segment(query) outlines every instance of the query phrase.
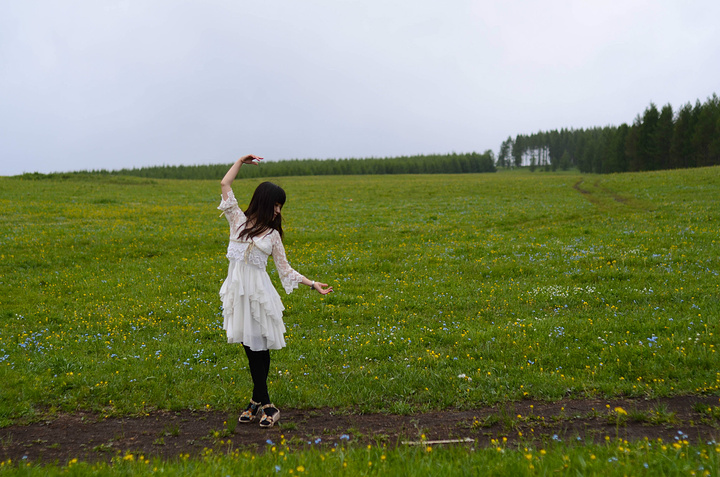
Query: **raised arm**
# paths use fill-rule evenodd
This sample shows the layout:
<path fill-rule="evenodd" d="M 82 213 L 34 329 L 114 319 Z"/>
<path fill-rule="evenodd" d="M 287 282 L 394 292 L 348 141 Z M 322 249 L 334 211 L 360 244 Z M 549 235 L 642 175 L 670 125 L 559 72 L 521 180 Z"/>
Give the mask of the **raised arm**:
<path fill-rule="evenodd" d="M 239 171 L 240 167 L 244 164 L 249 164 L 258 165 L 263 158 L 255 155 L 250 154 L 242 157 L 235 162 L 228 171 L 221 181 L 222 196 L 225 200 L 228 198 L 227 193 L 231 190 L 231 186 Z"/>

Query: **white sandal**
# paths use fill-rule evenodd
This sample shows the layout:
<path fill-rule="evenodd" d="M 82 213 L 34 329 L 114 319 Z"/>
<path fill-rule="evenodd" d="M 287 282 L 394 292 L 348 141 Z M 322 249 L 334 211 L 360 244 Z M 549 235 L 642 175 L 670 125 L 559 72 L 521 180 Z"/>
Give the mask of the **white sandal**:
<path fill-rule="evenodd" d="M 238 420 L 241 423 L 249 423 L 253 422 L 260 413 L 261 412 L 260 403 L 256 402 L 251 399 L 249 405 L 245 410 L 240 416 Z"/>
<path fill-rule="evenodd" d="M 261 407 L 262 416 L 259 423 L 260 427 L 267 428 L 273 427 L 273 425 L 279 421 L 280 415 L 280 411 L 272 404 L 267 404 Z M 275 412 L 271 414 L 267 414 L 264 409 L 273 409 Z"/>

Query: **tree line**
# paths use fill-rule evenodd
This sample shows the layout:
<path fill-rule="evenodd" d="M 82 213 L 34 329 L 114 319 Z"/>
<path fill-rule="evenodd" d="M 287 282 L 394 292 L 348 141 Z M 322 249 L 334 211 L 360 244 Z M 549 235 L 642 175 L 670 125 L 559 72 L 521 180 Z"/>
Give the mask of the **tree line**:
<path fill-rule="evenodd" d="M 703 103 L 698 100 L 694 106 L 688 103 L 675 112 L 669 103 L 659 110 L 652 102 L 642 115 L 638 115 L 631 125 L 610 126 L 587 129 L 564 129 L 512 137 L 502 142 L 498 155 L 497 165 L 501 167 L 513 167 L 528 166 L 532 169 L 555 170 L 576 167 L 582 172 L 606 173 L 698 167 L 720 165 L 720 99 L 715 94 Z"/>
<path fill-rule="evenodd" d="M 242 167 L 239 176 L 244 178 L 290 176 L 328 175 L 414 174 L 467 173 L 496 172 L 494 151 L 488 150 L 481 154 L 476 152 L 459 154 L 402 156 L 389 158 L 314 159 L 266 161 L 258 167 Z M 215 180 L 224 176 L 230 166 L 229 164 L 215 164 L 213 165 L 168 165 L 118 170 L 114 171 L 100 170 L 88 172 L 95 174 L 110 174 L 150 178 Z"/>

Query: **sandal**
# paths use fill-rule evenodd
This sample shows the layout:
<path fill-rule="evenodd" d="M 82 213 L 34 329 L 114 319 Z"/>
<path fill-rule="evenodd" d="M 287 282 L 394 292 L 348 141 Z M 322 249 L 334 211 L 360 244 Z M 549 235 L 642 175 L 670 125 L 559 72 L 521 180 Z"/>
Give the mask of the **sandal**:
<path fill-rule="evenodd" d="M 267 428 L 271 427 L 278 422 L 280 415 L 280 411 L 272 404 L 267 404 L 261 407 L 262 416 L 259 423 L 260 427 Z M 265 410 L 274 411 L 269 413 Z"/>
<path fill-rule="evenodd" d="M 241 414 L 238 420 L 241 423 L 249 423 L 253 422 L 261 411 L 260 403 L 256 402 L 251 399 L 249 404 L 245 410 Z"/>

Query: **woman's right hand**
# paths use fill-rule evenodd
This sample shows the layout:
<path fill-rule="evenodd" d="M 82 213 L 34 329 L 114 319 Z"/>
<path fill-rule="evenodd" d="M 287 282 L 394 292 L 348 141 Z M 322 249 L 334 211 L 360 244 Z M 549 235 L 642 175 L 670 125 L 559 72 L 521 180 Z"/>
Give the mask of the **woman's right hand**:
<path fill-rule="evenodd" d="M 242 165 L 243 164 L 249 164 L 258 165 L 260 160 L 263 160 L 263 158 L 255 155 L 250 154 L 241 158 Z"/>
<path fill-rule="evenodd" d="M 244 164 L 251 164 L 258 165 L 260 160 L 264 158 L 250 154 L 239 158 L 230 168 L 221 181 L 221 187 L 223 200 L 227 200 L 228 194 L 231 190 L 231 186 L 237 175 L 241 166 Z"/>

